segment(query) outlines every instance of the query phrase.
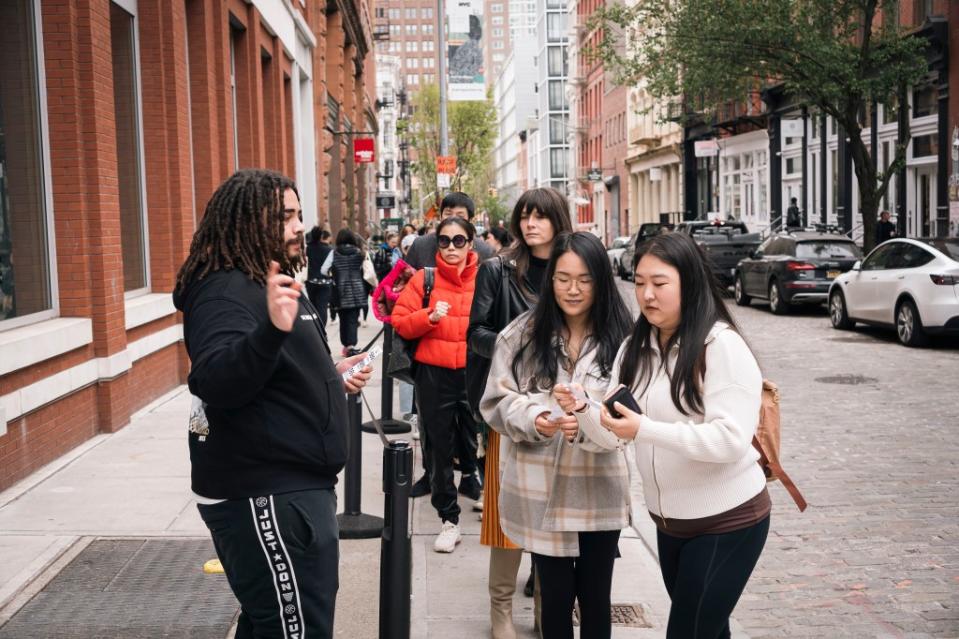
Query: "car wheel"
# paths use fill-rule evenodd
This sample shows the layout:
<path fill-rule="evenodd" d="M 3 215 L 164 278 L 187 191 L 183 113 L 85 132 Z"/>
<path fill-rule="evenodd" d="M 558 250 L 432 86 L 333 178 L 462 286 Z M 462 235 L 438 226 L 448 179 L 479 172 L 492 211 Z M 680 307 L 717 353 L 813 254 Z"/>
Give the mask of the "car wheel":
<path fill-rule="evenodd" d="M 738 306 L 750 306 L 751 298 L 747 293 L 746 295 L 742 274 L 740 274 L 735 278 L 734 289 L 734 297 Z"/>
<path fill-rule="evenodd" d="M 771 311 L 777 315 L 783 315 L 788 313 L 789 309 L 788 303 L 783 299 L 781 289 L 777 280 L 771 280 L 769 287 L 769 293 L 768 297 Z"/>
<path fill-rule="evenodd" d="M 844 330 L 848 330 L 854 328 L 856 322 L 848 317 L 844 296 L 841 291 L 836 290 L 830 295 L 829 302 L 829 314 L 832 325 L 835 329 Z"/>
<path fill-rule="evenodd" d="M 896 312 L 896 326 L 898 338 L 902 344 L 911 347 L 920 347 L 928 344 L 928 337 L 923 328 L 920 316 L 914 302 L 907 299 L 900 303 Z"/>

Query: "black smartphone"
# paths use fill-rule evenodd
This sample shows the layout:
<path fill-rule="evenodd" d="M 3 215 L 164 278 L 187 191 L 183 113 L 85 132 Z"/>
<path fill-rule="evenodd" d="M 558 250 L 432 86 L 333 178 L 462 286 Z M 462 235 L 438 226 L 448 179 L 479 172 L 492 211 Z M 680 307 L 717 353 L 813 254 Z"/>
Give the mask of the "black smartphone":
<path fill-rule="evenodd" d="M 642 414 L 641 408 L 631 392 L 625 385 L 621 385 L 609 398 L 605 399 L 603 403 L 614 418 L 620 418 L 623 416 L 614 408 L 614 404 L 618 402 L 636 413 Z"/>

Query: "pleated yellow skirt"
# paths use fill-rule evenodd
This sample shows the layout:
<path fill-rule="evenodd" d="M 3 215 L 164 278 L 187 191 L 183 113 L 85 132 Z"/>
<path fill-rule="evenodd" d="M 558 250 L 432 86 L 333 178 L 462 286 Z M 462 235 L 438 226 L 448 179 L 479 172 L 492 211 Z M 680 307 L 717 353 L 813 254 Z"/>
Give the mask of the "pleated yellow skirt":
<path fill-rule="evenodd" d="M 498 499 L 500 480 L 500 434 L 490 428 L 488 435 L 488 442 L 486 446 L 483 515 L 481 527 L 480 543 L 488 546 L 511 549 L 520 548 L 508 539 L 504 533 L 500 524 L 498 508 Z"/>

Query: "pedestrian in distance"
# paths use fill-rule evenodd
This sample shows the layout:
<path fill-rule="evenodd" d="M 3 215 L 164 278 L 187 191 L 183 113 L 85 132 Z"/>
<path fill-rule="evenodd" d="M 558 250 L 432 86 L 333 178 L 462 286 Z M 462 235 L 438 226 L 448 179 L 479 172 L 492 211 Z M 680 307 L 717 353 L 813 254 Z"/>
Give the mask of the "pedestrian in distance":
<path fill-rule="evenodd" d="M 498 335 L 511 322 L 534 306 L 544 287 L 546 269 L 555 239 L 559 233 L 572 231 L 567 200 L 560 192 L 550 188 L 533 188 L 522 194 L 515 205 L 510 218 L 510 231 L 516 241 L 496 258 L 485 261 L 479 269 L 468 331 L 469 349 L 467 368 L 467 382 L 471 407 L 476 415 L 480 414 L 479 404 L 485 389 Z M 493 639 L 515 639 L 516 633 L 512 618 L 512 602 L 523 549 L 506 536 L 501 528 L 498 506 L 501 448 L 501 437 L 491 429 L 486 448 L 483 511 L 480 542 L 490 547 L 490 558 L 488 583 L 492 632 Z M 534 607 L 538 608 L 538 599 L 534 598 Z"/>
<path fill-rule="evenodd" d="M 792 197 L 790 201 L 790 205 L 787 210 L 787 219 L 786 223 L 787 229 L 801 229 L 803 225 L 802 224 L 801 213 L 797 203 L 797 198 Z"/>
<path fill-rule="evenodd" d="M 306 287 L 310 301 L 317 309 L 320 321 L 325 331 L 328 315 L 328 310 L 333 290 L 333 282 L 332 278 L 321 273 L 321 267 L 333 249 L 330 245 L 331 233 L 316 225 L 307 236 L 306 242 L 307 267 L 308 271 Z"/>
<path fill-rule="evenodd" d="M 493 250 L 496 255 L 511 244 L 511 239 L 508 232 L 504 229 L 495 226 L 494 228 L 487 232 L 488 238 L 487 242 Z"/>
<path fill-rule="evenodd" d="M 290 179 L 272 171 L 247 169 L 235 173 L 214 192 L 198 225 L 189 253 L 177 276 L 173 300 L 184 317 L 184 341 L 192 366 L 188 379 L 190 391 L 204 402 L 206 420 L 191 423 L 189 438 L 192 489 L 231 588 L 241 605 L 236 638 L 284 638 L 309 631 L 311 636 L 331 638 L 338 581 L 338 534 L 334 487 L 347 456 L 346 393 L 358 393 L 372 376 L 369 366 L 345 381 L 342 376 L 363 354 L 334 364 L 317 312 L 292 275 L 304 265 L 303 225 L 296 187 Z"/>
<path fill-rule="evenodd" d="M 892 238 L 897 236 L 897 227 L 891 220 L 891 215 L 889 211 L 882 211 L 880 215 L 880 220 L 877 225 L 876 232 L 876 246 Z"/>
<path fill-rule="evenodd" d="M 435 266 L 437 253 L 437 236 L 435 232 L 422 234 L 414 243 L 404 260 L 416 269 L 420 269 L 429 266 Z M 450 192 L 442 199 L 440 209 L 440 222 L 450 217 L 458 217 L 471 221 L 475 211 L 475 204 L 469 196 L 461 192 Z M 478 255 L 480 263 L 493 256 L 493 249 L 479 238 L 474 241 L 474 250 Z"/>
<path fill-rule="evenodd" d="M 459 524 L 460 508 L 458 504 L 453 465 L 454 450 L 467 450 L 476 446 L 476 428 L 466 395 L 466 335 L 479 260 L 472 247 L 476 232 L 472 224 L 463 218 L 453 217 L 442 220 L 437 231 L 439 249 L 433 274 L 433 286 L 424 309 L 425 270 L 418 271 L 403 290 L 394 308 L 391 319 L 396 333 L 408 340 L 419 339 L 414 356 L 417 363 L 414 377 L 420 430 L 425 430 L 430 458 L 431 502 L 441 518 L 442 528 L 434 543 L 434 551 L 446 553 L 452 552 L 461 539 Z M 464 492 L 463 482 L 473 480 L 469 490 L 478 496 L 479 489 L 475 467 L 469 467 L 469 457 L 461 457 L 462 476 L 460 490 Z"/>
<path fill-rule="evenodd" d="M 605 248 L 593 234 L 562 233 L 553 244 L 542 293 L 534 309 L 518 317 L 498 337 L 486 390 L 480 406 L 487 423 L 502 436 L 506 453 L 499 498 L 500 522 L 507 536 L 532 554 L 542 591 L 541 635 L 553 639 L 573 639 L 573 604 L 579 601 L 581 637 L 609 639 L 611 632 L 610 599 L 614 563 L 620 531 L 629 524 L 629 466 L 623 450 L 610 451 L 580 436 L 577 418 L 571 413 L 556 413 L 551 394 L 555 384 L 575 384 L 597 398 L 607 391 L 616 354 L 632 326 L 632 318 L 619 293 Z"/>
<path fill-rule="evenodd" d="M 620 416 L 579 402 L 567 388 L 557 387 L 553 392 L 563 409 L 578 415 L 581 433 L 593 442 L 610 449 L 634 443 L 649 513 L 656 525 L 660 568 L 671 602 L 666 639 L 730 638 L 729 619 L 763 550 L 769 528 L 771 504 L 764 473 L 757 463 L 759 455 L 750 443 L 758 428 L 763 380 L 758 364 L 726 307 L 703 250 L 687 234 L 671 233 L 650 239 L 634 256 L 635 294 L 641 313 L 628 339 L 620 349 L 612 374 L 611 393 L 623 384 L 635 400 L 636 411 L 618 401 L 613 406 Z"/>
<path fill-rule="evenodd" d="M 346 356 L 355 350 L 358 340 L 359 317 L 361 309 L 366 307 L 368 294 L 364 280 L 363 263 L 368 257 L 360 247 L 361 239 L 349 229 L 344 228 L 339 231 L 336 237 L 336 247 L 328 256 L 321 269 L 321 274 L 331 276 L 336 286 L 335 302 L 339 319 L 339 332 L 343 355 Z"/>

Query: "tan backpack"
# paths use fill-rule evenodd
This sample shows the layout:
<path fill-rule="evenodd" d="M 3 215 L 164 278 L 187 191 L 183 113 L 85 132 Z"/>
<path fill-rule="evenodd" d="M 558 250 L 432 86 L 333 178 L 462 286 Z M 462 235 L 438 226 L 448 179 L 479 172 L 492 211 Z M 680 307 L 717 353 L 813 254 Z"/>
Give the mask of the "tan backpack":
<path fill-rule="evenodd" d="M 767 478 L 767 482 L 780 481 L 792 498 L 801 512 L 806 509 L 807 504 L 799 490 L 780 464 L 780 442 L 781 438 L 780 411 L 780 395 L 778 387 L 774 382 L 764 379 L 763 383 L 759 423 L 756 434 L 753 438 L 752 443 L 761 456 L 758 462 Z"/>

